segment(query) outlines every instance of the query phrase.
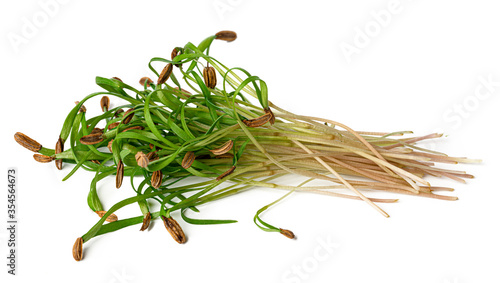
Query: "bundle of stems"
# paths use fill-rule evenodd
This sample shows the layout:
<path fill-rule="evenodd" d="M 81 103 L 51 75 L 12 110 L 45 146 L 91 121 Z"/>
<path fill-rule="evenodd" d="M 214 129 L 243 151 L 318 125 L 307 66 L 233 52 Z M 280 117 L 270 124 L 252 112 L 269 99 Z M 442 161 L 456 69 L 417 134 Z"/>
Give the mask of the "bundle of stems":
<path fill-rule="evenodd" d="M 76 164 L 63 181 L 82 168 L 95 173 L 88 195 L 87 204 L 101 219 L 86 233 L 77 239 L 73 247 L 73 256 L 77 261 L 83 258 L 82 245 L 94 237 L 142 222 L 141 231 L 147 230 L 151 220 L 161 217 L 168 231 L 178 243 L 186 243 L 186 235 L 171 213 L 178 211 L 185 222 L 193 224 L 223 224 L 237 222 L 233 220 L 213 220 L 189 218 L 186 214 L 187 209 L 198 212 L 198 206 L 260 186 L 288 191 L 281 198 L 257 211 L 254 218 L 255 224 L 264 231 L 280 233 L 294 239 L 294 234 L 289 230 L 276 227 L 264 221 L 259 215 L 268 208 L 294 191 L 302 191 L 364 201 L 387 218 L 388 214 L 375 203 L 394 202 L 398 200 L 366 197 L 365 192 L 380 191 L 456 201 L 456 197 L 436 194 L 437 191 L 453 191 L 451 188 L 432 186 L 423 176 L 445 177 L 462 182 L 473 176 L 461 171 L 436 168 L 434 163 L 472 163 L 481 161 L 454 157 L 417 147 L 416 143 L 423 140 L 439 138 L 439 133 L 418 137 L 400 137 L 412 132 L 383 133 L 355 131 L 340 123 L 327 119 L 293 114 L 268 101 L 268 88 L 263 80 L 242 68 L 229 68 L 208 54 L 213 40 L 233 41 L 237 35 L 231 31 L 222 31 L 195 45 L 191 43 L 173 49 L 170 60 L 156 57 L 150 60 L 149 67 L 158 77 L 157 82 L 145 77 L 139 81 L 143 88 L 138 89 L 115 78 L 96 77 L 96 83 L 105 90 L 88 95 L 79 101 L 67 116 L 54 149 L 47 148 L 22 133 L 15 133 L 16 142 L 37 153 L 33 157 L 40 162 L 55 161 L 57 169 L 62 169 L 63 164 Z M 129 176 L 135 196 L 122 200 L 105 211 L 96 188 L 99 181 L 111 175 L 115 175 L 117 188 L 121 187 L 124 176 Z M 137 203 L 141 212 L 140 216 L 118 220 L 114 212 L 127 205 Z M 85 102 L 94 97 L 101 97 L 102 114 L 90 118 L 86 117 Z M 279 185 L 275 179 L 290 174 L 303 176 L 307 180 L 297 185 Z M 109 97 L 119 98 L 127 103 L 111 108 Z M 307 185 L 312 180 L 327 180 L 331 185 Z M 159 73 L 155 66 L 161 63 L 163 68 Z M 156 201 L 157 211 L 152 211 Z M 191 183 L 181 182 L 188 179 Z"/>

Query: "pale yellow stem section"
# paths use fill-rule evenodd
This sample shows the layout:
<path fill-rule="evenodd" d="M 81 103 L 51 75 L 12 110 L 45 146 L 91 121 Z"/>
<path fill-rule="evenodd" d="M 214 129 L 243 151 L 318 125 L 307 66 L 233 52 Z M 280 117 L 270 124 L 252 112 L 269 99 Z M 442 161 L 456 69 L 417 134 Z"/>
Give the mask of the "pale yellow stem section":
<path fill-rule="evenodd" d="M 357 190 L 338 173 L 330 166 L 319 157 L 315 156 L 314 158 L 323 166 L 337 178 L 348 188 L 351 190 L 363 200 L 378 211 L 379 212 L 386 217 L 390 217 L 387 213 Z M 313 152 L 308 148 L 301 143 L 301 142 L 293 140 L 294 143 L 296 144 L 309 154 L 313 154 Z"/>

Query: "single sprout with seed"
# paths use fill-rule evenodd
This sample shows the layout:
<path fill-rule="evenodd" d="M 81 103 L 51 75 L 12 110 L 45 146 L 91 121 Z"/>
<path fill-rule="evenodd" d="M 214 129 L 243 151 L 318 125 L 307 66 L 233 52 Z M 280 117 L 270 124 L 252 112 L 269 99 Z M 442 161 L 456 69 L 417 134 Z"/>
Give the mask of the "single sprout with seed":
<path fill-rule="evenodd" d="M 146 77 L 142 77 L 139 82 L 142 86 L 150 87 L 153 82 L 150 78 Z"/>
<path fill-rule="evenodd" d="M 149 160 L 147 156 L 141 151 L 139 151 L 135 156 L 136 161 L 138 166 L 143 167 L 141 168 L 146 168 L 148 166 L 149 162 Z"/>

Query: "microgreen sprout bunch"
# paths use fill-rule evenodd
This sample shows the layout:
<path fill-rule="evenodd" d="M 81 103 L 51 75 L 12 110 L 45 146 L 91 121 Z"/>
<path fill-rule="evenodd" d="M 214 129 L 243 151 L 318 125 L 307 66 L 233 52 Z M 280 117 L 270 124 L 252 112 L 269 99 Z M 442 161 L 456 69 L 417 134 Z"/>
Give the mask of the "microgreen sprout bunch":
<path fill-rule="evenodd" d="M 35 153 L 34 160 L 44 163 L 55 161 L 57 170 L 73 163 L 72 169 L 63 180 L 69 179 L 79 168 L 95 173 L 87 197 L 88 207 L 100 217 L 99 221 L 77 240 L 73 247 L 73 257 L 78 261 L 83 258 L 83 244 L 95 237 L 136 224 L 142 224 L 140 231 L 147 231 L 151 221 L 161 218 L 168 232 L 179 243 L 185 243 L 187 238 L 173 214 L 191 224 L 225 224 L 237 221 L 197 219 L 189 217 L 187 211 L 199 212 L 199 206 L 257 187 L 285 190 L 284 196 L 256 211 L 254 223 L 264 231 L 280 233 L 289 238 L 295 238 L 294 232 L 266 223 L 259 214 L 293 192 L 308 192 L 364 201 L 385 216 L 389 215 L 375 203 L 390 203 L 398 200 L 367 197 L 365 192 L 380 191 L 456 201 L 456 197 L 437 194 L 438 191 L 453 191 L 451 188 L 433 186 L 423 178 L 428 175 L 461 181 L 472 176 L 464 172 L 435 167 L 435 163 L 474 163 L 480 160 L 451 157 L 444 154 L 424 149 L 416 145 L 419 141 L 441 137 L 438 133 L 419 137 L 404 137 L 408 132 L 383 133 L 355 131 L 340 123 L 327 119 L 294 114 L 279 107 L 269 101 L 267 83 L 243 68 L 230 68 L 211 56 L 210 47 L 217 40 L 230 42 L 236 39 L 236 32 L 222 31 L 195 45 L 190 43 L 174 48 L 169 59 L 155 57 L 150 60 L 149 67 L 157 77 L 156 82 L 149 77 L 140 78 L 138 86 L 126 83 L 116 77 L 110 78 L 96 77 L 96 84 L 104 90 L 83 97 L 67 115 L 54 149 L 47 148 L 20 132 L 15 134 L 16 142 Z M 125 178 L 129 176 L 134 194 L 105 210 L 99 198 L 98 182 L 107 177 L 115 177 L 116 189 L 121 187 Z M 87 117 L 84 103 L 92 97 L 100 97 L 101 114 L 94 117 Z M 139 205 L 138 216 L 119 220 L 115 213 L 118 209 L 131 204 Z M 305 181 L 299 184 L 277 184 L 276 179 L 291 174 L 305 177 Z M 325 180 L 328 185 L 308 184 L 314 180 Z"/>

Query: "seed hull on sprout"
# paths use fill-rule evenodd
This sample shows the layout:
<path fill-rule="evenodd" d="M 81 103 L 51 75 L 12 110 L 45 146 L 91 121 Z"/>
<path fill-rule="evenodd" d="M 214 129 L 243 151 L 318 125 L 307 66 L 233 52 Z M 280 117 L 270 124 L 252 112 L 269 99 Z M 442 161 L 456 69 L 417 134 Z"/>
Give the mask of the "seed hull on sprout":
<path fill-rule="evenodd" d="M 186 212 L 190 210 L 198 212 L 199 206 L 257 187 L 262 187 L 288 191 L 282 197 L 258 210 L 254 217 L 255 224 L 264 231 L 277 232 L 289 238 L 296 237 L 292 231 L 274 226 L 264 221 L 260 214 L 293 192 L 306 192 L 364 201 L 384 216 L 389 216 L 377 203 L 391 203 L 398 200 L 393 198 L 375 198 L 368 195 L 380 192 L 409 195 L 446 200 L 457 200 L 453 197 L 436 193 L 454 189 L 430 184 L 425 176 L 450 179 L 461 182 L 473 176 L 463 171 L 440 168 L 435 164 L 477 163 L 481 160 L 452 157 L 419 147 L 418 143 L 426 140 L 440 138 L 441 134 L 405 137 L 412 132 L 359 132 L 333 120 L 294 114 L 281 108 L 269 101 L 267 84 L 261 79 L 242 68 L 229 68 L 210 55 L 210 47 L 214 40 L 233 42 L 236 38 L 236 32 L 222 31 L 195 45 L 189 42 L 182 47 L 175 47 L 169 59 L 155 57 L 150 60 L 149 67 L 159 78 L 155 81 L 147 77 L 140 78 L 138 89 L 116 77 L 109 78 L 96 77 L 96 84 L 105 90 L 93 93 L 81 99 L 66 117 L 54 149 L 47 148 L 22 133 L 15 133 L 15 140 L 24 147 L 35 152 L 34 159 L 45 164 L 55 160 L 57 169 L 74 164 L 65 181 L 80 168 L 94 173 L 87 200 L 90 209 L 100 217 L 99 221 L 77 240 L 73 248 L 74 259 L 78 261 L 83 258 L 82 245 L 94 237 L 118 230 L 132 225 L 141 224 L 140 231 L 147 231 L 151 221 L 161 218 L 171 236 L 180 244 L 186 243 L 187 238 L 177 220 L 172 217 L 172 212 L 179 212 L 184 221 L 191 224 L 229 224 L 237 221 L 198 219 L 190 218 Z M 108 177 L 116 178 L 116 188 L 121 188 L 124 181 L 130 180 L 135 196 L 122 200 L 106 210 L 102 205 L 97 188 L 98 181 Z M 119 220 L 115 212 L 125 205 L 138 204 L 140 216 Z M 102 114 L 87 118 L 85 103 L 93 97 L 101 97 L 100 106 Z M 307 179 L 299 184 L 279 184 L 276 179 L 288 175 L 298 175 Z M 308 184 L 314 180 L 322 180 L 323 184 Z M 160 208 L 153 212 L 155 202 Z M 119 106 L 117 101 L 127 101 Z M 259 104 L 252 104 L 254 98 Z"/>

